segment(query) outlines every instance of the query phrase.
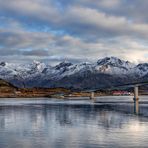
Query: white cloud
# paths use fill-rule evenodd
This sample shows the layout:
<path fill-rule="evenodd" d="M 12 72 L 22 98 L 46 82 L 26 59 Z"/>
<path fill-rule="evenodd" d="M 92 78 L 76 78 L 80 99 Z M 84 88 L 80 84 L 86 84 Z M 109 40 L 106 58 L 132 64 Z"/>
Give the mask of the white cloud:
<path fill-rule="evenodd" d="M 48 59 L 48 57 L 56 57 L 57 61 L 63 57 L 68 57 L 71 59 L 83 60 L 86 58 L 95 60 L 103 56 L 116 56 L 124 59 L 128 59 L 135 62 L 142 61 L 147 61 L 146 55 L 148 54 L 147 43 L 148 32 L 147 13 L 142 14 L 137 10 L 143 10 L 147 12 L 145 8 L 146 0 L 143 1 L 135 0 L 135 2 L 127 2 L 119 0 L 93 0 L 93 4 L 91 0 L 80 0 L 82 1 L 75 0 L 69 1 L 63 0 L 59 1 L 47 0 L 0 0 L 0 19 L 3 24 L 0 25 L 0 41 L 1 45 L 0 50 L 3 57 L 7 54 L 20 55 L 25 59 L 38 58 L 36 57 Z M 141 5 L 135 11 L 135 7 L 141 2 Z M 48 31 L 44 32 L 42 26 L 46 27 Z M 68 3 L 67 6 L 63 4 Z M 32 27 L 38 27 L 35 29 Z"/>

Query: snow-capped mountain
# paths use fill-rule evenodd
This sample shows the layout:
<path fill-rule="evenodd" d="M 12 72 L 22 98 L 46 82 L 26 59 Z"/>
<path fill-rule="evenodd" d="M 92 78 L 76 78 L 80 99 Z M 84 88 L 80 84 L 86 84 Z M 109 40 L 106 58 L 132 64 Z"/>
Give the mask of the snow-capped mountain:
<path fill-rule="evenodd" d="M 147 79 L 148 73 L 148 63 L 145 63 L 136 65 L 127 61 L 121 60 L 119 58 L 113 57 L 105 57 L 107 58 L 100 59 L 97 61 L 92 63 L 84 62 L 86 63 L 73 64 L 69 62 L 65 61 L 58 64 L 58 65 L 54 66 L 36 61 L 31 62 L 33 63 L 27 64 L 15 64 L 11 63 L 3 62 L 0 63 L 0 78 L 8 81 L 19 87 L 70 87 L 82 89 L 89 88 L 96 88 L 113 85 L 113 84 L 117 84 L 126 83 L 126 82 Z"/>

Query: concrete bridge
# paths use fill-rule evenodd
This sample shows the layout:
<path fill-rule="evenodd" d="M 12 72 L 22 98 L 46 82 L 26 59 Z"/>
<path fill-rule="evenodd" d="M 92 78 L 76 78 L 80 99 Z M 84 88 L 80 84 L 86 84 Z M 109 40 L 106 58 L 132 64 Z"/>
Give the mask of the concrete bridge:
<path fill-rule="evenodd" d="M 109 89 L 112 90 L 117 88 L 132 87 L 133 87 L 134 91 L 134 99 L 133 97 L 134 105 L 134 113 L 137 114 L 139 113 L 139 89 L 138 91 L 139 86 L 141 86 L 148 85 L 148 81 L 146 82 L 138 82 L 130 83 L 121 85 L 113 86 L 105 89 Z M 94 90 L 89 91 L 91 92 L 90 95 L 90 99 L 94 102 L 96 102 L 95 93 L 95 91 L 98 91 L 98 89 Z"/>

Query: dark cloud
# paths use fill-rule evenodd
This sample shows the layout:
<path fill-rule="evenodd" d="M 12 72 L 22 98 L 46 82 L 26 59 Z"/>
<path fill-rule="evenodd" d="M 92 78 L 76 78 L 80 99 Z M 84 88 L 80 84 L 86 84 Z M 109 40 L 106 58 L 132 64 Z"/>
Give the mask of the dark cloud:
<path fill-rule="evenodd" d="M 0 32 L 0 40 L 1 46 L 14 49 L 19 49 L 30 48 L 34 48 L 38 49 L 42 48 L 46 48 L 48 44 L 49 44 L 52 39 L 52 36 L 49 35 L 51 34 L 39 32 L 31 32 L 20 30 L 3 29 L 1 29 Z"/>
<path fill-rule="evenodd" d="M 27 51 L 23 51 L 22 54 L 28 56 L 49 56 L 49 52 L 46 50 L 42 50 L 44 49 L 40 50 L 35 50 Z"/>

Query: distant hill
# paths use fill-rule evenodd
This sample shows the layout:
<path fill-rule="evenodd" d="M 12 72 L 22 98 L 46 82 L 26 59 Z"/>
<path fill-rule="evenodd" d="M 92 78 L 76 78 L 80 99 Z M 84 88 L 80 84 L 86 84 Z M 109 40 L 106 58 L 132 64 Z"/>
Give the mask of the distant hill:
<path fill-rule="evenodd" d="M 35 61 L 33 63 L 27 64 L 18 64 L 3 62 L 0 63 L 0 78 L 4 79 L 16 86 L 19 87 L 27 87 L 25 88 L 32 87 L 43 87 L 47 88 L 60 87 L 78 89 L 85 90 L 83 89 L 88 89 L 108 87 L 114 85 L 122 84 L 127 83 L 139 81 L 148 81 L 148 63 L 143 63 L 136 65 L 128 61 L 125 61 L 115 57 L 105 57 L 107 58 L 103 58 L 90 63 L 86 62 L 77 64 L 70 63 L 65 61 L 60 63 L 55 66 L 51 66 L 51 65 Z"/>
<path fill-rule="evenodd" d="M 0 79 L 0 97 L 14 97 L 15 96 L 15 92 L 17 89 L 18 88 L 14 86 L 8 82 L 4 80 Z"/>
<path fill-rule="evenodd" d="M 6 87 L 13 88 L 17 88 L 14 86 L 10 83 L 5 80 L 0 79 L 0 89 L 2 89 Z"/>
<path fill-rule="evenodd" d="M 0 98 L 4 98 L 11 97 L 9 98 L 16 97 L 23 97 L 27 98 L 34 97 L 51 97 L 52 95 L 59 94 L 67 94 L 71 93 L 71 91 L 67 89 L 63 88 L 18 88 L 14 86 L 8 82 L 4 80 L 0 79 Z"/>

